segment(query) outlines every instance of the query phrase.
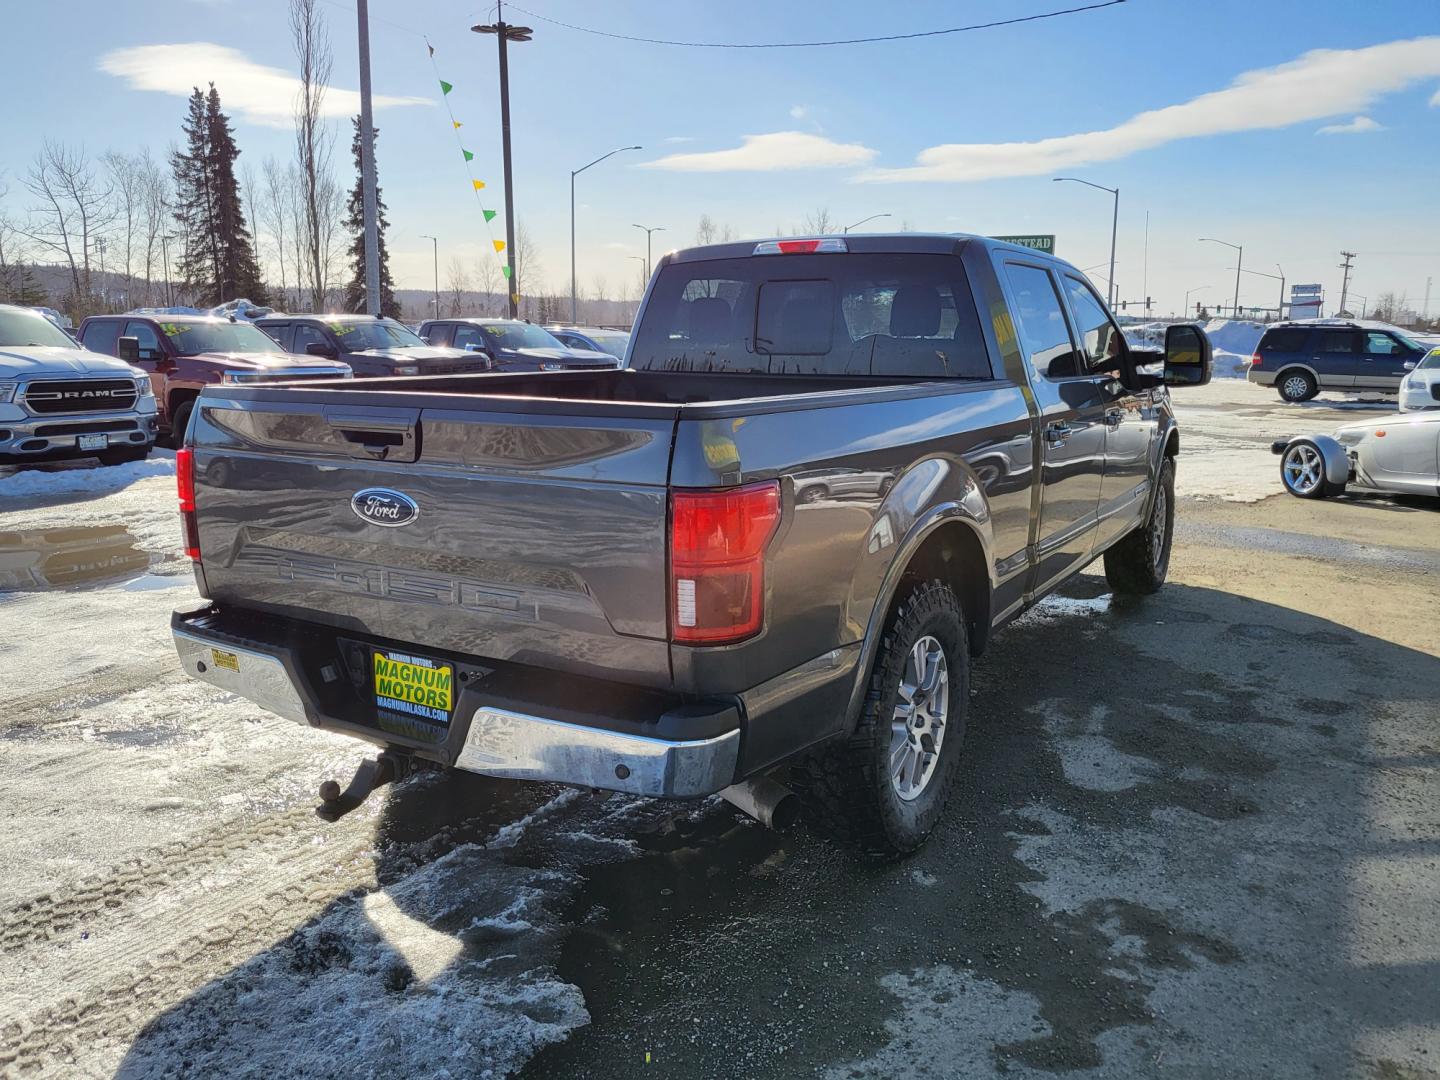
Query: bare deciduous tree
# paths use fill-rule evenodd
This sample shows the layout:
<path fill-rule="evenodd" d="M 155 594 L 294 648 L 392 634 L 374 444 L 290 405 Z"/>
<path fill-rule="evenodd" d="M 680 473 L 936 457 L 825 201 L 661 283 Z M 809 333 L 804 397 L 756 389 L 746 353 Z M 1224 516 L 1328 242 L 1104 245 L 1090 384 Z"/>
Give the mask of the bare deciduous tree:
<path fill-rule="evenodd" d="M 331 198 L 327 188 L 336 189 L 331 173 L 331 154 L 335 135 L 322 118 L 323 101 L 332 69 L 332 58 L 327 32 L 318 10 L 318 0 L 290 0 L 290 18 L 294 47 L 299 64 L 300 89 L 297 95 L 295 110 L 297 165 L 300 173 L 304 252 L 302 282 L 309 291 L 312 311 L 324 311 L 330 274 L 328 248 L 342 196 L 337 200 Z M 330 213 L 330 202 L 335 202 L 335 213 Z"/>
<path fill-rule="evenodd" d="M 164 235 L 172 214 L 170 176 L 150 155 L 147 148 L 139 157 L 139 169 L 142 197 L 143 238 L 145 293 L 145 302 L 153 305 L 155 298 L 155 270 L 158 263 L 163 275 L 166 269 L 163 255 Z"/>
<path fill-rule="evenodd" d="M 487 252 L 478 257 L 474 265 L 476 286 L 481 295 L 481 303 L 485 309 L 484 314 L 498 313 L 506 309 L 503 303 L 502 290 L 503 275 L 496 256 Z"/>
<path fill-rule="evenodd" d="M 116 151 L 109 151 L 101 157 L 114 194 L 115 230 L 114 244 L 125 280 L 127 300 L 134 287 L 134 259 L 143 229 L 144 209 L 144 185 L 142 155 L 129 155 Z"/>
<path fill-rule="evenodd" d="M 278 275 L 278 298 L 281 307 L 288 307 L 287 244 L 289 237 L 295 188 L 293 166 L 288 170 L 280 165 L 272 156 L 267 156 L 262 163 L 262 178 L 256 227 L 257 239 L 263 229 L 268 238 L 268 248 L 273 251 Z"/>
<path fill-rule="evenodd" d="M 714 242 L 717 234 L 717 227 L 714 221 L 708 214 L 702 213 L 698 223 L 695 236 L 697 245 L 707 245 Z"/>
<path fill-rule="evenodd" d="M 25 185 L 38 202 L 32 213 L 29 236 L 42 246 L 63 258 L 70 273 L 72 294 L 78 304 L 88 306 L 91 294 L 90 253 L 94 237 L 100 234 L 111 219 L 111 189 L 97 178 L 83 148 L 73 148 L 46 140 L 26 175 Z"/>
<path fill-rule="evenodd" d="M 459 256 L 453 256 L 447 266 L 446 287 L 449 294 L 449 317 L 458 317 L 464 314 L 465 295 L 470 289 L 470 280 L 463 261 Z"/>
<path fill-rule="evenodd" d="M 821 207 L 806 215 L 801 228 L 802 232 L 811 235 L 827 235 L 836 231 L 836 222 L 829 213 L 828 208 Z"/>
<path fill-rule="evenodd" d="M 531 311 L 534 306 L 530 299 L 544 293 L 543 273 L 536 245 L 530 232 L 524 222 L 518 222 L 515 235 L 514 262 L 514 281 L 510 283 L 511 290 L 520 294 L 527 311 Z"/>

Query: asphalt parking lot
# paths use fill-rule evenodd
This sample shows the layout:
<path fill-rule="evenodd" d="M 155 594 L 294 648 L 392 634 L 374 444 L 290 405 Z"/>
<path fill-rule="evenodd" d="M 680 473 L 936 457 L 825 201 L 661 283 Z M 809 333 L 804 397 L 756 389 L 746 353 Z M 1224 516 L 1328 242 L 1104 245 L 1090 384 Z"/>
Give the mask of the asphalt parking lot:
<path fill-rule="evenodd" d="M 1322 399 L 1300 409 L 1240 382 L 1183 400 L 1177 538 L 1167 587 L 1141 603 L 1111 601 L 1102 575 L 1086 574 L 1002 633 L 976 669 L 961 784 L 931 844 L 911 859 L 883 866 L 860 863 L 808 832 L 768 833 L 720 802 L 676 806 L 457 775 L 414 780 L 332 826 L 310 815 L 319 781 L 347 774 L 364 751 L 346 740 L 304 730 L 180 676 L 168 643 L 168 610 L 191 595 L 187 568 L 174 553 L 173 480 L 163 456 L 103 478 L 0 478 L 0 538 L 13 537 L 0 598 L 0 806 L 8 826 L 0 836 L 0 1074 L 23 1076 L 520 1076 L 533 1077 L 1440 1076 L 1440 503 L 1376 497 L 1309 503 L 1281 495 L 1269 438 L 1386 412 Z M 36 532 L 75 529 L 60 588 L 22 577 Z"/>

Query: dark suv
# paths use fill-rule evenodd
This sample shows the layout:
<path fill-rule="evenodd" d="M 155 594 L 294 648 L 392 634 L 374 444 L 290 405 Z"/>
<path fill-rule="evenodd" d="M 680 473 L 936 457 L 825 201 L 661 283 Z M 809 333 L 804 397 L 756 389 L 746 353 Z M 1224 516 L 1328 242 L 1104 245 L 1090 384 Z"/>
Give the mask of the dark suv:
<path fill-rule="evenodd" d="M 432 346 L 402 323 L 392 319 L 357 314 L 297 315 L 275 315 L 259 319 L 256 324 L 290 352 L 335 358 L 348 364 L 356 377 L 457 374 L 491 371 L 489 359 L 461 349 Z"/>
<path fill-rule="evenodd" d="M 1397 394 L 1402 380 L 1426 353 L 1424 348 L 1390 326 L 1383 324 L 1330 320 L 1276 324 L 1265 331 L 1253 356 L 1247 379 L 1262 386 L 1274 386 L 1282 399 L 1290 403 L 1310 400 L 1323 390 L 1365 391 Z"/>
<path fill-rule="evenodd" d="M 495 370 L 505 372 L 526 372 L 589 369 L 614 369 L 621 365 L 616 356 L 586 348 L 574 348 L 563 343 L 548 331 L 536 325 L 519 320 L 474 318 L 428 320 L 420 325 L 419 333 L 428 342 L 438 345 L 452 345 L 488 357 Z"/>

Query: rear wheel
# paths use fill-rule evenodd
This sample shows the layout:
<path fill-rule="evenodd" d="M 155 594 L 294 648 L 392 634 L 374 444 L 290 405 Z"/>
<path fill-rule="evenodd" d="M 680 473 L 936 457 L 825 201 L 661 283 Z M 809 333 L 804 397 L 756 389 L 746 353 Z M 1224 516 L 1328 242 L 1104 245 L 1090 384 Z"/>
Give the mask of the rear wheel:
<path fill-rule="evenodd" d="M 1324 458 L 1317 444 L 1307 438 L 1294 441 L 1285 451 L 1281 461 L 1281 476 L 1283 485 L 1289 493 L 1300 498 L 1319 499 L 1331 494 L 1338 494 L 1344 490 L 1344 484 L 1338 486 L 1338 490 L 1327 482 Z"/>
<path fill-rule="evenodd" d="M 1162 586 L 1167 576 L 1173 536 L 1175 463 L 1173 458 L 1166 457 L 1163 461 L 1149 515 L 1144 525 L 1136 529 L 1108 549 L 1104 555 L 1104 569 L 1108 583 L 1117 594 L 1152 594 Z"/>
<path fill-rule="evenodd" d="M 961 756 L 969 697 L 969 656 L 965 622 L 958 598 L 950 587 L 936 580 L 917 584 L 901 601 L 890 618 L 871 671 L 869 687 L 855 732 L 846 742 L 813 755 L 792 767 L 792 783 L 804 799 L 818 825 L 872 857 L 891 858 L 916 850 L 926 840 L 942 813 Z"/>
<path fill-rule="evenodd" d="M 1315 378 L 1307 372 L 1300 370 L 1294 370 L 1282 374 L 1277 380 L 1277 388 L 1281 399 L 1291 403 L 1297 403 L 1310 400 L 1318 394 L 1319 389 Z"/>

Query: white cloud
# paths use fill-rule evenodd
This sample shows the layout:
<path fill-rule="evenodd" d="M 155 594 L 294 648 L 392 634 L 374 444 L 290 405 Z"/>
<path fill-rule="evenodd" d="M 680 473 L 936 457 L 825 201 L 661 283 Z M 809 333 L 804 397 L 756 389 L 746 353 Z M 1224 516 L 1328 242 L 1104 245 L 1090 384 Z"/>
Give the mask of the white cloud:
<path fill-rule="evenodd" d="M 1316 134 L 1327 135 L 1363 133 L 1384 130 L 1384 126 L 1367 116 L 1355 116 L 1350 122 L 1325 125 L 1316 130 Z"/>
<path fill-rule="evenodd" d="M 786 131 L 757 135 L 742 135 L 742 146 L 725 150 L 670 155 L 644 164 L 648 167 L 689 172 L 768 171 L 865 165 L 876 156 L 877 151 L 858 144 L 841 144 L 819 135 L 793 131 Z"/>
<path fill-rule="evenodd" d="M 1430 36 L 1352 50 L 1316 50 L 1279 66 L 1243 73 L 1226 89 L 1204 94 L 1178 105 L 1141 113 L 1113 128 L 1028 142 L 936 145 L 920 152 L 913 167 L 871 169 L 855 179 L 864 182 L 915 181 L 975 181 L 1007 177 L 1043 175 L 1081 164 L 1112 160 L 1179 140 L 1235 132 L 1273 129 L 1362 110 L 1384 94 L 1400 91 L 1418 81 L 1440 76 L 1440 37 Z"/>
<path fill-rule="evenodd" d="M 670 144 L 676 144 L 687 143 L 695 141 L 693 136 L 669 136 L 664 138 L 663 142 Z"/>
<path fill-rule="evenodd" d="M 290 127 L 299 81 L 287 71 L 255 63 L 238 50 L 210 42 L 191 43 L 150 45 L 117 50 L 104 55 L 99 62 L 100 70 L 128 81 L 131 88 L 188 97 L 195 86 L 205 89 L 212 80 L 220 92 L 223 108 L 247 122 L 267 126 Z M 359 91 L 328 87 L 321 110 L 326 117 L 345 117 L 359 113 Z M 428 98 L 374 95 L 374 108 L 433 104 Z"/>
<path fill-rule="evenodd" d="M 792 118 L 799 120 L 803 120 L 809 117 L 810 110 L 809 106 L 797 104 L 790 108 L 789 113 Z"/>
<path fill-rule="evenodd" d="M 1429 105 L 1433 107 L 1440 107 L 1440 90 L 1437 90 L 1433 96 L 1429 99 Z"/>

